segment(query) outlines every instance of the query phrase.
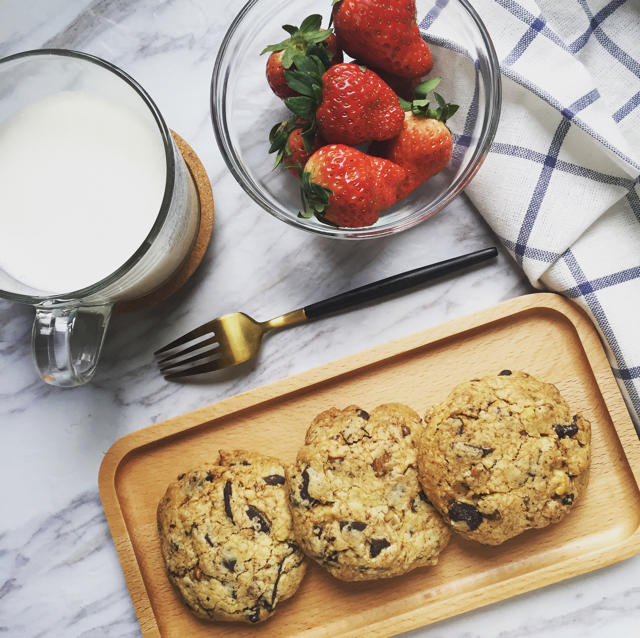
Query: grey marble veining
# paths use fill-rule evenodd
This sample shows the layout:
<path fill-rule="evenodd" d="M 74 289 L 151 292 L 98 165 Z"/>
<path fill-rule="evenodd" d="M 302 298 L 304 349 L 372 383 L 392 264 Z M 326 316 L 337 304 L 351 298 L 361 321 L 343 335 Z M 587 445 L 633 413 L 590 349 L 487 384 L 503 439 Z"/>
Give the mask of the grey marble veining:
<path fill-rule="evenodd" d="M 179 334 L 218 314 L 239 310 L 263 319 L 373 280 L 496 243 L 495 238 L 464 196 L 429 221 L 400 235 L 370 242 L 341 242 L 312 236 L 282 224 L 257 208 L 230 176 L 215 144 L 208 109 L 210 75 L 218 46 L 240 4 L 213 0 L 0 0 L 0 57 L 33 47 L 77 48 L 110 60 L 135 77 L 152 95 L 169 124 L 191 144 L 201 158 L 212 181 L 216 207 L 213 241 L 200 269 L 183 289 L 157 309 L 113 317 L 97 376 L 90 385 L 69 391 L 45 386 L 36 376 L 29 349 L 31 309 L 0 300 L 0 634 L 15 638 L 30 636 L 116 638 L 140 635 L 97 491 L 97 472 L 105 451 L 124 434 L 232 395 L 531 291 L 530 287 L 504 252 L 495 264 L 308 326 L 302 326 L 268 337 L 259 358 L 239 368 L 179 385 L 164 383 L 151 361 L 151 351 Z M 634 635 L 640 622 L 639 558 L 409 633 L 409 637 L 505 637 Z"/>

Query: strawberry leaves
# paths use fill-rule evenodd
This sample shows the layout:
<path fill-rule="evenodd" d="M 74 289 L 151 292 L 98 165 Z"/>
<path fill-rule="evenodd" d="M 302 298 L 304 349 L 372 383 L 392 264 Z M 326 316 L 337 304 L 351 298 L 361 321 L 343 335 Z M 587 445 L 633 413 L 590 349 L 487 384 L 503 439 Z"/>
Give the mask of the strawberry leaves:
<path fill-rule="evenodd" d="M 261 53 L 283 51 L 282 64 L 285 69 L 290 69 L 294 62 L 295 55 L 316 55 L 328 67 L 333 56 L 326 46 L 326 41 L 332 34 L 331 29 L 321 29 L 322 16 L 318 14 L 313 14 L 304 19 L 299 27 L 287 24 L 281 27 L 291 36 L 280 42 L 265 47 Z"/>
<path fill-rule="evenodd" d="M 293 57 L 294 70 L 285 71 L 285 77 L 288 86 L 301 95 L 285 99 L 285 105 L 296 115 L 305 119 L 314 120 L 315 112 L 322 99 L 322 76 L 327 69 L 321 59 L 316 56 L 306 56 L 298 54 Z"/>
<path fill-rule="evenodd" d="M 429 92 L 433 91 L 441 82 L 441 78 L 432 78 L 432 79 L 422 82 L 415 87 L 414 91 L 414 95 L 418 98 L 426 98 Z"/>
<path fill-rule="evenodd" d="M 270 147 L 268 152 L 273 153 L 277 151 L 275 162 L 273 168 L 275 169 L 282 161 L 285 155 L 288 151 L 288 140 L 291 133 L 296 127 L 294 121 L 284 121 L 273 126 L 269 134 Z"/>
<path fill-rule="evenodd" d="M 270 141 L 269 153 L 277 153 L 273 169 L 277 168 L 282 162 L 285 156 L 290 155 L 292 151 L 289 145 L 289 140 L 292 133 L 297 129 L 301 129 L 301 135 L 304 147 L 308 154 L 312 152 L 317 129 L 315 121 L 300 122 L 296 117 L 292 119 L 275 124 L 272 128 L 269 134 L 269 143 Z M 296 166 L 284 165 L 285 168 L 299 168 Z"/>
<path fill-rule="evenodd" d="M 411 111 L 412 109 L 412 102 L 407 100 L 406 100 L 400 96 L 398 96 L 398 99 L 403 110 L 404 111 Z"/>
<path fill-rule="evenodd" d="M 401 99 L 401 105 L 405 111 L 411 111 L 414 115 L 419 116 L 436 119 L 444 122 L 456 113 L 459 107 L 458 105 L 447 103 L 445 99 L 438 93 L 434 89 L 441 83 L 441 78 L 433 78 L 417 85 L 414 90 L 415 99 L 411 102 Z M 426 96 L 432 91 L 437 104 L 437 108 L 431 108 L 430 103 Z"/>
<path fill-rule="evenodd" d="M 303 118 L 313 118 L 315 111 L 315 102 L 311 97 L 303 96 L 296 96 L 285 99 L 286 106 L 296 115 Z"/>
<path fill-rule="evenodd" d="M 303 171 L 301 178 L 301 194 L 303 209 L 299 214 L 299 217 L 308 219 L 315 215 L 319 220 L 330 224 L 324 217 L 324 213 L 329 205 L 329 198 L 334 192 L 330 189 L 322 186 L 311 181 L 311 174 L 307 171 Z"/>

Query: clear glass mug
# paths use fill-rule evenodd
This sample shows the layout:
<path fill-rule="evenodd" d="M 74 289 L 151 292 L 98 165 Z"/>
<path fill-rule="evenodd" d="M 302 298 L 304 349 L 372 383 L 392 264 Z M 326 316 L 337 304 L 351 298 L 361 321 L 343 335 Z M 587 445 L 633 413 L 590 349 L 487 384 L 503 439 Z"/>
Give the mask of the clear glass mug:
<path fill-rule="evenodd" d="M 67 387 L 78 386 L 90 380 L 95 371 L 113 306 L 118 301 L 139 298 L 161 286 L 180 268 L 189 254 L 198 232 L 200 220 L 199 199 L 190 173 L 158 109 L 144 89 L 123 71 L 102 59 L 76 51 L 43 49 L 16 54 L 0 60 L 0 133 L 4 123 L 34 104 L 65 91 L 81 91 L 122 107 L 149 123 L 158 136 L 157 149 L 163 149 L 164 158 L 158 158 L 166 167 L 163 194 L 158 193 L 159 209 L 147 237 L 110 274 L 77 290 L 40 290 L 22 282 L 15 272 L 9 272 L 0 253 L 0 297 L 36 307 L 32 335 L 32 347 L 36 366 L 43 380 L 52 385 Z M 57 246 L 51 245 L 38 263 L 43 269 L 56 258 Z M 65 203 L 53 202 L 51 215 L 60 215 Z M 0 187 L 0 207 L 7 205 Z M 0 233 L 7 232 L 0 216 Z M 100 236 L 91 240 L 100 243 Z M 0 140 L 0 160 L 3 151 Z M 78 263 L 78 270 L 85 264 Z"/>

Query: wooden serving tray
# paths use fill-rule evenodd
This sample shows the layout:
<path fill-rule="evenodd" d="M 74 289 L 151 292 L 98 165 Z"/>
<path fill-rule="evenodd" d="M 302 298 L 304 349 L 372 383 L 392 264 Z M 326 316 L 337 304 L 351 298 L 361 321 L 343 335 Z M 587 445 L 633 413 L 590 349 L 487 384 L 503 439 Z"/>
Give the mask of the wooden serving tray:
<path fill-rule="evenodd" d="M 231 398 L 124 436 L 109 449 L 100 468 L 99 485 L 104 507 L 143 635 L 170 638 L 225 636 L 386 636 L 420 626 L 625 559 L 640 551 L 640 444 L 593 325 L 577 306 L 554 294 L 536 294 L 514 299 L 468 317 L 458 319 Z M 422 414 L 430 404 L 443 400 L 455 383 L 507 369 L 523 370 L 557 386 L 574 410 L 582 412 L 593 425 L 591 478 L 587 492 L 566 520 L 545 529 L 528 532 L 497 547 L 481 546 L 454 536 L 435 567 L 421 568 L 401 577 L 366 583 L 341 583 L 313 564 L 295 597 L 279 606 L 271 620 L 259 625 L 200 622 L 178 599 L 165 575 L 156 528 L 156 507 L 167 486 L 181 472 L 217 458 L 218 449 L 249 448 L 293 461 L 312 417 L 325 408 L 356 403 L 367 410 L 387 401 L 403 401 Z"/>

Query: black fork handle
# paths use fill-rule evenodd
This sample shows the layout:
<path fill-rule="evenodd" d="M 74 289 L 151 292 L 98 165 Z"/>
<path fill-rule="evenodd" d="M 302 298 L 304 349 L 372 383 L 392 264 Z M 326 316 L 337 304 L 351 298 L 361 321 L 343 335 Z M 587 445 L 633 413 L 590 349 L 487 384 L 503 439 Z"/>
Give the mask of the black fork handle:
<path fill-rule="evenodd" d="M 453 273 L 495 257 L 498 255 L 496 247 L 491 247 L 429 265 L 399 274 L 371 283 L 306 306 L 304 311 L 308 319 L 317 319 L 379 298 L 387 295 L 403 291 L 423 283 L 432 281 L 440 277 Z"/>

